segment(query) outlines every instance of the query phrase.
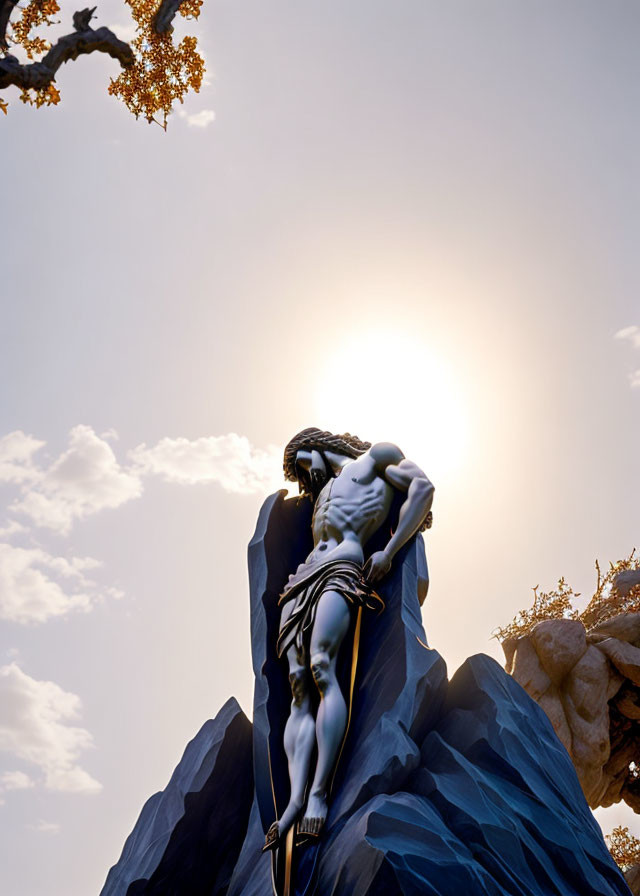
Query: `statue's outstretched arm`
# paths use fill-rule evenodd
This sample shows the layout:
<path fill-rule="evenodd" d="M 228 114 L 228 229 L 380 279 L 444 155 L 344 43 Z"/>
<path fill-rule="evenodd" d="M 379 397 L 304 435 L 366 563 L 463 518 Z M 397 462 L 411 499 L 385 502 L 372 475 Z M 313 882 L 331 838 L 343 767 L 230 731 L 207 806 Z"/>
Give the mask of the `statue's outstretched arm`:
<path fill-rule="evenodd" d="M 405 458 L 398 447 L 389 443 L 381 443 L 372 447 L 370 452 L 379 473 L 395 488 L 406 493 L 406 497 L 401 507 L 397 527 L 384 550 L 375 553 L 368 561 L 365 570 L 370 581 L 375 582 L 384 576 L 389 569 L 393 558 L 400 548 L 419 530 L 431 508 L 435 489 L 433 485 L 424 472 L 413 462 Z"/>

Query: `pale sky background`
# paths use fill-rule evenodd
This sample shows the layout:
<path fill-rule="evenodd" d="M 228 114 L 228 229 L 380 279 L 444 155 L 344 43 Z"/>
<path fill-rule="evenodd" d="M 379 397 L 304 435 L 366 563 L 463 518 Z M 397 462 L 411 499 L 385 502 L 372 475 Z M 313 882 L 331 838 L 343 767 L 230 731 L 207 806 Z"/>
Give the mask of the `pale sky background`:
<path fill-rule="evenodd" d="M 640 311 L 638 265 L 640 170 L 640 7 L 636 1 L 540 0 L 323 0 L 206 0 L 198 32 L 208 61 L 210 82 L 163 131 L 133 118 L 105 89 L 117 63 L 95 55 L 65 66 L 58 79 L 63 102 L 55 109 L 25 109 L 11 90 L 9 116 L 0 122 L 3 197 L 0 438 L 0 473 L 4 513 L 0 520 L 0 692 L 0 891 L 7 896 L 87 896 L 98 893 L 147 797 L 164 787 L 187 742 L 232 693 L 251 709 L 246 550 L 262 498 L 279 485 L 280 449 L 299 428 L 311 425 L 397 441 L 435 482 L 434 527 L 426 539 L 432 586 L 424 614 L 428 636 L 453 671 L 466 656 L 481 651 L 502 658 L 491 631 L 530 603 L 532 585 L 551 588 L 562 574 L 583 594 L 595 587 L 594 561 L 618 560 L 640 544 Z M 97 25 L 127 23 L 125 6 L 101 3 Z M 631 815 L 615 808 L 598 816 L 605 831 Z"/>

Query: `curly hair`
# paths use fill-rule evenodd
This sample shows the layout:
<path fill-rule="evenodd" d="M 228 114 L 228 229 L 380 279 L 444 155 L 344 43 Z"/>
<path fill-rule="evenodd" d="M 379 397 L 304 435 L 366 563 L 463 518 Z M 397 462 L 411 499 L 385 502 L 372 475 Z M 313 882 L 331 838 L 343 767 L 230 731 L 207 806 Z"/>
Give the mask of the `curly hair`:
<path fill-rule="evenodd" d="M 302 494 L 310 494 L 309 484 L 300 477 L 299 472 L 296 468 L 296 456 L 298 451 L 302 449 L 319 450 L 322 454 L 326 449 L 349 457 L 355 458 L 363 454 L 371 447 L 371 443 L 360 440 L 357 436 L 348 433 L 340 434 L 335 434 L 313 427 L 309 427 L 296 434 L 289 442 L 284 450 L 283 467 L 285 479 L 289 481 L 298 481 Z"/>

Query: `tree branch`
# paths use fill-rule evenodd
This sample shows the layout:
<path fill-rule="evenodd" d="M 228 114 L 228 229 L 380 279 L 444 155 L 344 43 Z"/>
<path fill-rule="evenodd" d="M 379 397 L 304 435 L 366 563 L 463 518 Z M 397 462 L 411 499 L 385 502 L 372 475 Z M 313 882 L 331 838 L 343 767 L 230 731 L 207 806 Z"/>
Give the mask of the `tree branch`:
<path fill-rule="evenodd" d="M 172 31 L 172 22 L 184 0 L 162 0 L 153 20 L 153 25 L 154 31 L 158 34 L 165 34 Z"/>
<path fill-rule="evenodd" d="M 0 50 L 6 50 L 8 45 L 7 42 L 6 33 L 10 17 L 14 9 L 17 4 L 18 0 L 0 0 Z"/>
<path fill-rule="evenodd" d="M 76 31 L 59 39 L 43 57 L 40 61 L 22 65 L 15 56 L 8 55 L 0 60 L 0 89 L 13 85 L 21 88 L 38 90 L 48 87 L 55 78 L 57 71 L 63 63 L 76 59 L 79 55 L 88 54 L 96 51 L 105 53 L 118 60 L 124 69 L 134 63 L 134 56 L 130 46 L 117 38 L 111 30 L 105 27 L 94 30 L 90 28 L 83 31 Z"/>

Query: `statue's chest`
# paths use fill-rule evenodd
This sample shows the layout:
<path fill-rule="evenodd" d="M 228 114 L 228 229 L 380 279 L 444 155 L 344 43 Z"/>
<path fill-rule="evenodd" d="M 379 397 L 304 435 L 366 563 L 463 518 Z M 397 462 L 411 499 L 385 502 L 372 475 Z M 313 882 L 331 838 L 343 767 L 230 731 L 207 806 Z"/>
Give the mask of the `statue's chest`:
<path fill-rule="evenodd" d="M 378 476 L 374 476 L 369 482 L 365 476 L 360 477 L 355 464 L 343 470 L 341 474 L 327 485 L 316 502 L 315 517 L 320 518 L 337 515 L 355 519 L 376 518 L 387 513 L 392 499 L 392 488 Z"/>

